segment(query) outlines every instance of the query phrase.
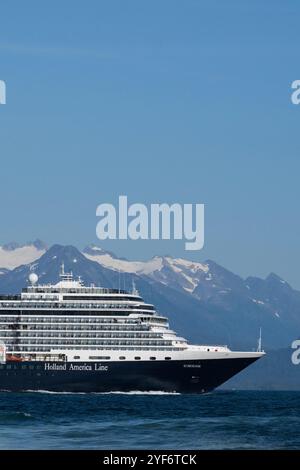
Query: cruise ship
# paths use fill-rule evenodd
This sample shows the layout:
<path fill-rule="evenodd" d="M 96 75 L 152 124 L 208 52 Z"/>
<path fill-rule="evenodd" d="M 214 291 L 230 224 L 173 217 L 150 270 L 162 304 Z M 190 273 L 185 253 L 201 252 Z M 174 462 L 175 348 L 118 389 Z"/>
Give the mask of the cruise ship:
<path fill-rule="evenodd" d="M 191 345 L 169 328 L 168 319 L 156 311 L 155 307 L 142 299 L 134 285 L 131 292 L 115 289 L 84 285 L 80 279 L 74 279 L 72 273 L 66 273 L 62 265 L 59 282 L 54 285 L 39 285 L 37 274 L 31 273 L 28 284 L 19 295 L 0 295 L 0 391 L 29 391 L 44 390 L 56 392 L 108 392 L 157 391 L 187 393 L 204 393 L 214 389 L 262 356 L 264 352 L 235 352 L 225 346 L 213 345 Z"/>

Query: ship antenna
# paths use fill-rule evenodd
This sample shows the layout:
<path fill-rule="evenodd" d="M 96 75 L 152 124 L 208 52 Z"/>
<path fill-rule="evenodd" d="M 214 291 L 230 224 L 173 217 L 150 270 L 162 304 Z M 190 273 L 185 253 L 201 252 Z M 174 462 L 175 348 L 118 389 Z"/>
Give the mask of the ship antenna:
<path fill-rule="evenodd" d="M 258 342 L 257 352 L 262 352 L 262 328 L 260 328 L 260 332 Z"/>
<path fill-rule="evenodd" d="M 62 277 L 65 273 L 64 268 L 64 262 L 62 262 L 61 267 L 61 273 L 60 273 Z"/>
<path fill-rule="evenodd" d="M 139 295 L 139 293 L 136 287 L 135 281 L 136 280 L 132 279 L 132 295 Z"/>

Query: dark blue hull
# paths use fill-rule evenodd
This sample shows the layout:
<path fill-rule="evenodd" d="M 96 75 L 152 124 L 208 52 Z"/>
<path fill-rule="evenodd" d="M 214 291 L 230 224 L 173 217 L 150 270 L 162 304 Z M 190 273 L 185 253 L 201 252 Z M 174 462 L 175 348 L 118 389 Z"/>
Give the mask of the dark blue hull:
<path fill-rule="evenodd" d="M 44 390 L 59 392 L 108 392 L 119 391 L 123 392 L 136 391 L 158 391 L 188 393 L 202 393 L 213 390 L 256 360 L 258 358 L 235 358 L 235 359 L 163 361 L 85 362 L 10 362 L 0 365 L 0 390 L 13 391 Z"/>

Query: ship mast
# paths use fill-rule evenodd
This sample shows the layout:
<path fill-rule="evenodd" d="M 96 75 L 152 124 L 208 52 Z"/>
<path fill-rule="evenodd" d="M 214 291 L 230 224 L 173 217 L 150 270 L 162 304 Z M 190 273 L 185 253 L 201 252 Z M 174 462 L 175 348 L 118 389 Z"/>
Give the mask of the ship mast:
<path fill-rule="evenodd" d="M 260 332 L 258 341 L 257 352 L 262 352 L 262 328 L 260 328 Z"/>

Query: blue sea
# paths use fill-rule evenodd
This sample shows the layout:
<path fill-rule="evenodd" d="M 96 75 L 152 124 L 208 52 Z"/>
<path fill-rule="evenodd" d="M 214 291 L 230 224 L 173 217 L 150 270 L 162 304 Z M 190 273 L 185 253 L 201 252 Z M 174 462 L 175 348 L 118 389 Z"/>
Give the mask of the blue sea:
<path fill-rule="evenodd" d="M 300 449 L 300 392 L 271 392 L 217 391 L 207 395 L 147 394 L 137 393 L 125 394 L 120 393 L 102 394 L 60 394 L 43 392 L 29 393 L 0 393 L 0 449 L 179 449 Z"/>

